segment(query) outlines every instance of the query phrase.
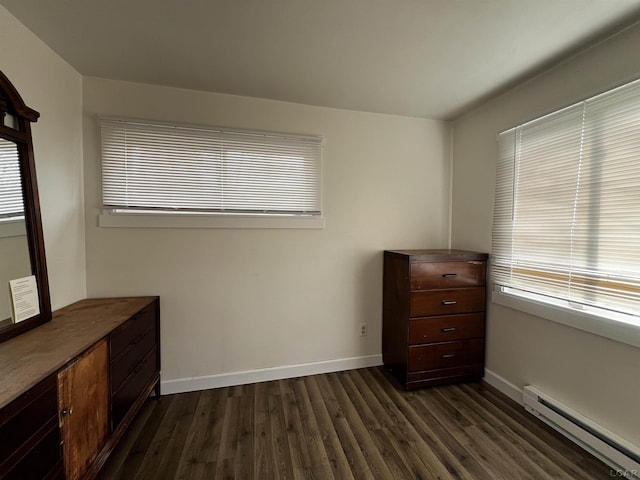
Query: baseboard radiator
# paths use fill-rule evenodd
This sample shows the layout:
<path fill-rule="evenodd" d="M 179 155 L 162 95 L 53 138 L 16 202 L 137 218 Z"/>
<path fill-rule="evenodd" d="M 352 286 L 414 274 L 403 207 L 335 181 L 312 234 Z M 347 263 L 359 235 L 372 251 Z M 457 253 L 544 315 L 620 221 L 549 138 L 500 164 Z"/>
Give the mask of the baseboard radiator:
<path fill-rule="evenodd" d="M 640 478 L 640 451 L 633 445 L 592 421 L 555 400 L 531 386 L 525 386 L 523 390 L 523 398 L 525 409 L 530 413 L 549 425 L 611 467 L 613 476 L 619 478 Z"/>

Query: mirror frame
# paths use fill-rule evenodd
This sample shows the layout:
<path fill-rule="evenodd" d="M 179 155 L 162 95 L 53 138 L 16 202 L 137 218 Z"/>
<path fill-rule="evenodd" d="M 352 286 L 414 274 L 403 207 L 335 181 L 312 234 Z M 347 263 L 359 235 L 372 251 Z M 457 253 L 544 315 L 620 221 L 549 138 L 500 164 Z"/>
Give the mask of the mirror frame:
<path fill-rule="evenodd" d="M 31 123 L 36 122 L 40 114 L 36 111 L 26 106 L 16 89 L 4 74 L 0 70 L 0 137 L 13 142 L 17 144 L 25 214 L 25 225 L 27 236 L 32 273 L 36 278 L 38 289 L 40 314 L 15 324 L 8 325 L 0 330 L 0 343 L 10 339 L 50 320 L 52 316 L 51 309 L 50 296 L 40 209 L 31 132 Z M 15 118 L 15 129 L 5 125 L 5 117 L 7 113 Z"/>

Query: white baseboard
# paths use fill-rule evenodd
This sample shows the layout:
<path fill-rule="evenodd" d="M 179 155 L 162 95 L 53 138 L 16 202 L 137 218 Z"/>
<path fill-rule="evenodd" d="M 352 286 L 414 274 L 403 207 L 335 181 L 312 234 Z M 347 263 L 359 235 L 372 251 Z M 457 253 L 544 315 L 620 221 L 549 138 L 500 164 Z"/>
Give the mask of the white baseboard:
<path fill-rule="evenodd" d="M 283 379 L 369 367 L 383 365 L 381 354 L 347 358 L 300 364 L 274 367 L 252 370 L 170 380 L 161 381 L 161 390 L 163 395 L 247 384 L 259 382 Z"/>
<path fill-rule="evenodd" d="M 492 371 L 485 369 L 485 374 L 484 379 L 487 383 L 500 391 L 519 404 L 524 406 L 523 399 L 523 390 Z"/>

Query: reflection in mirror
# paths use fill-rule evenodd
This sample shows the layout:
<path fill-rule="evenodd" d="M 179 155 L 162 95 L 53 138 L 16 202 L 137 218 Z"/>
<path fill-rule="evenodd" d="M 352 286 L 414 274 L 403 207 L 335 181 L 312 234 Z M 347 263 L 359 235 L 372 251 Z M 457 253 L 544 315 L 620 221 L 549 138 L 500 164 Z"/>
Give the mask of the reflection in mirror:
<path fill-rule="evenodd" d="M 8 284 L 9 280 L 25 277 L 31 275 L 31 267 L 26 233 L 23 194 L 20 175 L 18 149 L 16 144 L 0 137 L 0 328 L 11 323 L 11 307 L 8 292 Z"/>
<path fill-rule="evenodd" d="M 4 121 L 4 125 L 8 127 L 13 129 L 17 129 L 17 122 L 15 116 L 11 114 L 5 113 Z"/>

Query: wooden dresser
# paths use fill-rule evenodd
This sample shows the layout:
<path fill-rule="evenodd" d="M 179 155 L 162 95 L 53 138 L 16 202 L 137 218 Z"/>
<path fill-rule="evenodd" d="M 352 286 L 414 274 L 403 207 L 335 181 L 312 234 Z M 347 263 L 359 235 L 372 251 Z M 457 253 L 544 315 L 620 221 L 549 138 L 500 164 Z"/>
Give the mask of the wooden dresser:
<path fill-rule="evenodd" d="M 153 389 L 159 397 L 160 368 L 159 297 L 130 297 L 126 298 L 89 299 L 78 302 L 55 312 L 51 321 L 0 345 L 0 480 L 91 479 L 96 475 L 145 400 Z"/>
<path fill-rule="evenodd" d="M 383 332 L 382 345 L 384 365 L 388 368 L 406 389 L 410 389 L 439 384 L 479 379 L 484 373 L 486 284 L 486 272 L 487 254 L 456 250 L 400 250 L 384 252 L 383 301 Z"/>

